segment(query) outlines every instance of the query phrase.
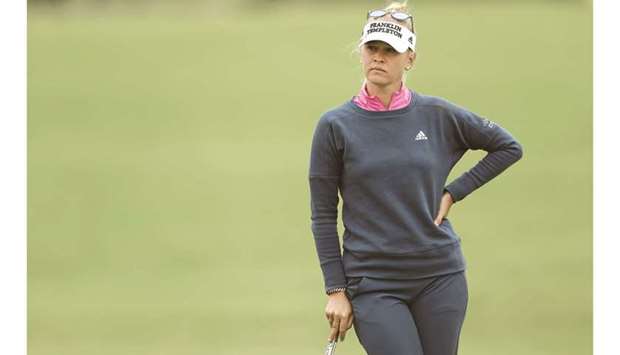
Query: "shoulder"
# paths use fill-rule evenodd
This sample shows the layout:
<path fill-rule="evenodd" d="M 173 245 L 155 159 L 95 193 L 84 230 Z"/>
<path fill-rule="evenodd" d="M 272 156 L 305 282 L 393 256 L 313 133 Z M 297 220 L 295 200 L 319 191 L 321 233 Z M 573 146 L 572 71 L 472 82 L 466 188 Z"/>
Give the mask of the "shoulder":
<path fill-rule="evenodd" d="M 446 113 L 451 114 L 457 114 L 469 111 L 461 106 L 443 97 L 431 95 L 423 94 L 416 92 L 415 95 L 417 95 L 417 100 L 416 106 L 421 107 L 433 109 Z"/>
<path fill-rule="evenodd" d="M 321 126 L 324 125 L 332 125 L 336 122 L 341 120 L 351 115 L 351 110 L 350 106 L 349 101 L 347 101 L 337 106 L 331 107 L 326 110 L 322 112 L 317 121 L 317 125 Z"/>

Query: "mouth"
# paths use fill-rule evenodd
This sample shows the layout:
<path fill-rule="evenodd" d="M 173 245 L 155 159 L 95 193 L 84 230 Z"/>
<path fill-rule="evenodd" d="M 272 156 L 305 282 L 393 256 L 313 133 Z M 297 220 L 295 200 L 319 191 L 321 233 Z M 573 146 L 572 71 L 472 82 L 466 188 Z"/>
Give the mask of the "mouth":
<path fill-rule="evenodd" d="M 386 72 L 385 70 L 378 68 L 371 68 L 371 71 L 376 70 L 374 71 Z"/>

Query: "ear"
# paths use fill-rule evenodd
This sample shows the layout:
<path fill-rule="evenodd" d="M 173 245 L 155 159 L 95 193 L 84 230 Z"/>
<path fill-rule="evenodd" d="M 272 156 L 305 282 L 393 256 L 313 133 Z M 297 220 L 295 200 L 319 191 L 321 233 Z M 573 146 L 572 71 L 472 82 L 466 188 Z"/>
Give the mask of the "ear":
<path fill-rule="evenodd" d="M 413 65 L 414 62 L 416 58 L 417 54 L 416 52 L 411 52 L 408 57 L 409 65 Z"/>

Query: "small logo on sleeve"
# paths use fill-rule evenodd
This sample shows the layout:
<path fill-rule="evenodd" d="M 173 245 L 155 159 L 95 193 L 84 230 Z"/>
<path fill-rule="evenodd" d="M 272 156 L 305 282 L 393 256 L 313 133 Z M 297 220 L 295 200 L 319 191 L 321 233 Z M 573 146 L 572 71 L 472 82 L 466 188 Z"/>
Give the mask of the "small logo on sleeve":
<path fill-rule="evenodd" d="M 420 130 L 416 136 L 415 139 L 416 141 L 423 140 L 427 140 L 428 138 L 424 133 L 424 132 Z"/>
<path fill-rule="evenodd" d="M 496 123 L 487 119 L 483 119 L 483 126 L 485 126 L 489 128 L 493 128 L 496 124 Z"/>

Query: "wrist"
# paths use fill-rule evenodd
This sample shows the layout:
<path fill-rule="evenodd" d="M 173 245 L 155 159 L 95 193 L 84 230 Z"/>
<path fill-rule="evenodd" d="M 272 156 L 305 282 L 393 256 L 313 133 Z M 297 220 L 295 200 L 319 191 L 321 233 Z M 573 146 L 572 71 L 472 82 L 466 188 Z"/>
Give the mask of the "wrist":
<path fill-rule="evenodd" d="M 454 204 L 456 201 L 453 194 L 447 189 L 445 187 L 443 191 L 444 195 L 444 196 L 448 196 L 452 204 Z"/>
<path fill-rule="evenodd" d="M 332 288 L 326 291 L 326 293 L 329 297 L 330 296 L 342 293 L 343 295 L 347 287 L 335 287 L 337 288 Z"/>

